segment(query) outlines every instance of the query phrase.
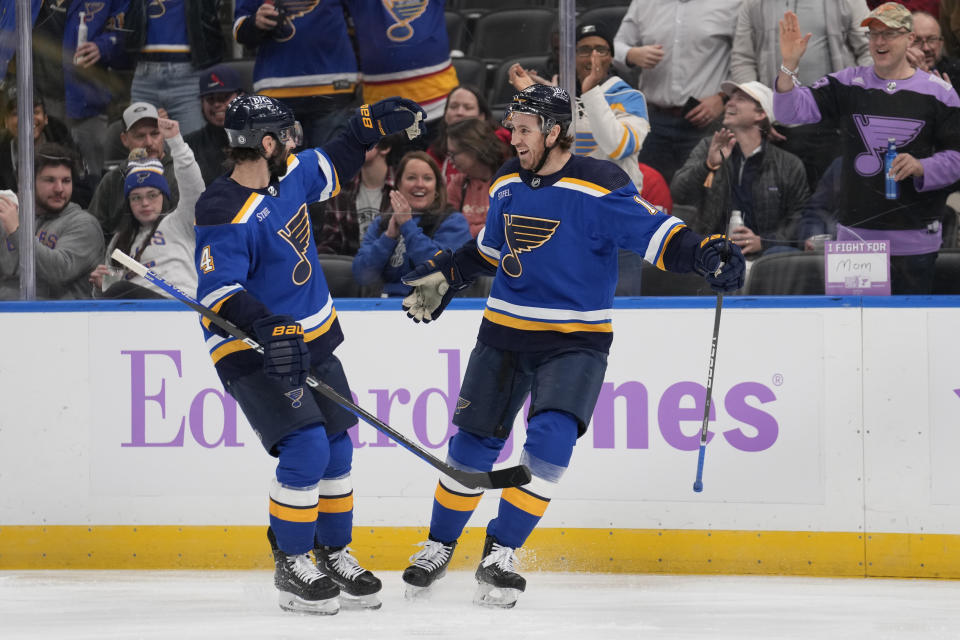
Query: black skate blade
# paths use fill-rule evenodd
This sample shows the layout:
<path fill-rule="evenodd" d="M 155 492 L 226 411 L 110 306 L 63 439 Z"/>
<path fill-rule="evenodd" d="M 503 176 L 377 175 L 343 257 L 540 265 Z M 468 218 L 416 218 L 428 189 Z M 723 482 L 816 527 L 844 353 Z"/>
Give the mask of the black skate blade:
<path fill-rule="evenodd" d="M 506 609 L 513 608 L 516 604 L 521 590 L 510 588 L 502 588 L 483 582 L 479 582 L 474 596 L 473 603 L 479 606 L 490 608 L 499 608 Z"/>
<path fill-rule="evenodd" d="M 337 597 L 321 600 L 309 601 L 291 593 L 281 591 L 279 594 L 279 607 L 285 611 L 301 614 L 314 615 L 334 615 L 338 613 L 340 609 L 340 603 Z"/>

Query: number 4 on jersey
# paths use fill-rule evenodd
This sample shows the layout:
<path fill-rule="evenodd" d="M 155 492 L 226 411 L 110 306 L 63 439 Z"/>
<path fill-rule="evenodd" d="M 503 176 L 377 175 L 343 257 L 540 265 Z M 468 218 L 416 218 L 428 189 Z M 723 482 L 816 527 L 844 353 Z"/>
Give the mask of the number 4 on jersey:
<path fill-rule="evenodd" d="M 202 249 L 199 261 L 199 267 L 203 273 L 211 273 L 215 268 L 209 244 Z"/>

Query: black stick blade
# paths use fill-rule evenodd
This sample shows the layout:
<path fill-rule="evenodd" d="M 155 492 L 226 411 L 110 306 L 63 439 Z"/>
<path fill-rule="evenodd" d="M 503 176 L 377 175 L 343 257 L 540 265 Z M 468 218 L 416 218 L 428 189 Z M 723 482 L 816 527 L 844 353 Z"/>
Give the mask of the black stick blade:
<path fill-rule="evenodd" d="M 476 472 L 464 471 L 451 467 L 444 469 L 445 473 L 467 487 L 477 489 L 500 489 L 525 485 L 531 481 L 531 474 L 528 467 L 524 465 L 517 466 L 485 472 Z"/>
<path fill-rule="evenodd" d="M 491 488 L 499 488 L 516 487 L 528 484 L 531 480 L 531 473 L 529 469 L 525 464 L 516 466 L 492 471 L 489 474 Z"/>

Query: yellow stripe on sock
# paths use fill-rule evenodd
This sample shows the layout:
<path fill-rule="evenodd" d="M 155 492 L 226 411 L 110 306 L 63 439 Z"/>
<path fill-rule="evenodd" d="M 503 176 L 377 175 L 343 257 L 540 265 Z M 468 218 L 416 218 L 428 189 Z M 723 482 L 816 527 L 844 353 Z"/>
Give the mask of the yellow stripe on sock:
<path fill-rule="evenodd" d="M 535 496 L 518 488 L 507 488 L 502 491 L 501 498 L 521 510 L 538 517 L 543 516 L 550 501 Z"/>
<path fill-rule="evenodd" d="M 439 482 L 435 494 L 435 500 L 444 507 L 452 510 L 461 512 L 472 511 L 476 508 L 483 494 L 469 495 L 464 495 L 452 492 L 448 490 Z"/>
<path fill-rule="evenodd" d="M 275 517 L 286 521 L 303 523 L 316 521 L 318 507 L 315 505 L 308 507 L 293 507 L 280 504 L 271 499 L 269 506 L 269 513 Z"/>
<path fill-rule="evenodd" d="M 321 496 L 319 500 L 318 509 L 319 513 L 345 513 L 353 510 L 353 492 L 345 496 L 329 497 L 329 498 Z"/>

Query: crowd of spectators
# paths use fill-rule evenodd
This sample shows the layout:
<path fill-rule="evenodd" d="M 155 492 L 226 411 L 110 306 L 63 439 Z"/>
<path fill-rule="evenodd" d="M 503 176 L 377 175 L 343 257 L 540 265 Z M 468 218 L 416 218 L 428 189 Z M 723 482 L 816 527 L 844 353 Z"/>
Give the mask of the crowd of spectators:
<path fill-rule="evenodd" d="M 476 237 L 486 222 L 491 177 L 514 150 L 490 100 L 504 92 L 493 77 L 519 91 L 532 83 L 557 84 L 557 37 L 542 45 L 546 71 L 487 60 L 486 80 L 477 86 L 459 79 L 445 22 L 457 0 L 428 0 L 415 14 L 360 0 L 331 0 L 310 6 L 285 0 L 170 0 L 165 2 L 33 0 L 34 134 L 38 247 L 71 253 L 58 278 L 38 266 L 38 297 L 142 297 L 156 294 L 121 272 L 118 288 L 106 248 L 119 247 L 136 256 L 172 237 L 181 262 L 193 251 L 191 234 L 183 231 L 198 193 L 226 170 L 224 113 L 230 101 L 248 91 L 288 102 L 304 130 L 304 146 L 317 146 L 337 135 L 356 106 L 394 94 L 413 99 L 426 109 L 427 137 L 413 141 L 402 135 L 386 137 L 368 151 L 362 169 L 333 199 L 308 207 L 319 254 L 353 257 L 353 276 L 365 295 L 404 296 L 403 273 L 438 249 L 454 248 Z M 901 5 L 865 0 L 610 0 L 621 9 L 616 20 L 581 20 L 576 24 L 574 153 L 611 160 L 622 168 L 646 200 L 705 234 L 728 233 L 750 261 L 772 252 L 821 250 L 824 236 L 892 238 L 894 273 L 922 271 L 920 279 L 897 275 L 894 293 L 926 293 L 939 247 L 957 247 L 957 212 L 945 205 L 960 179 L 960 101 L 951 85 L 960 79 L 960 3 L 956 0 L 904 0 Z M 10 15 L 0 16 L 0 230 L 6 245 L 0 249 L 0 299 L 17 299 L 17 105 Z M 888 135 L 898 138 L 901 200 L 883 202 L 883 174 L 863 169 L 881 162 Z M 618 295 L 640 295 L 642 258 L 622 254 Z M 854 99 L 848 94 L 857 83 L 876 84 L 876 91 Z M 100 235 L 76 254 L 76 240 L 89 237 L 91 219 Z M 913 122 L 917 131 L 879 129 L 893 122 Z M 917 201 L 925 209 L 912 218 L 902 213 Z M 903 232 L 925 232 L 903 247 Z M 69 236 L 49 231 L 69 220 Z M 874 202 L 873 217 L 861 215 L 865 201 Z M 733 210 L 740 212 L 743 222 L 730 225 Z"/>

